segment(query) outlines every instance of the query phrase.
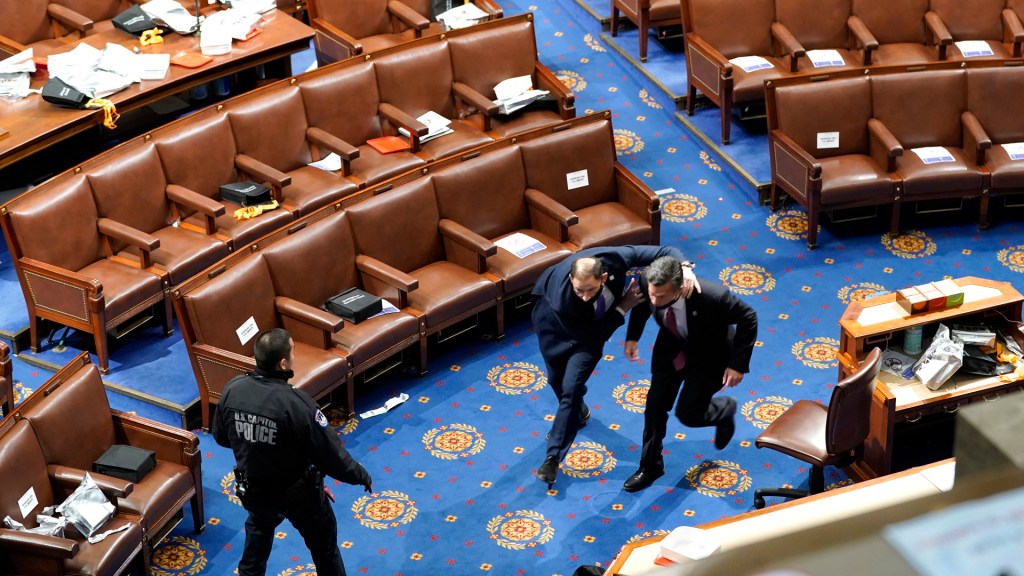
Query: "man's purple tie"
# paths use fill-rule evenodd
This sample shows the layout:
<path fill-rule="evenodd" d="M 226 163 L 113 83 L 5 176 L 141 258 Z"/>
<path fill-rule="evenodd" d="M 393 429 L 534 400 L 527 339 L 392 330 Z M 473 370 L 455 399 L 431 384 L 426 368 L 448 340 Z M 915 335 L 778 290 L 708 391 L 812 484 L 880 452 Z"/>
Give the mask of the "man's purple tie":
<path fill-rule="evenodd" d="M 606 302 L 602 291 L 598 293 L 598 295 L 595 304 L 595 317 L 598 321 L 602 319 L 606 312 Z"/>
<path fill-rule="evenodd" d="M 682 338 L 676 320 L 674 309 L 670 307 L 666 309 L 664 317 L 664 324 L 671 334 L 682 344 Z M 682 370 L 686 363 L 686 355 L 681 349 L 673 359 L 673 366 L 676 371 Z"/>

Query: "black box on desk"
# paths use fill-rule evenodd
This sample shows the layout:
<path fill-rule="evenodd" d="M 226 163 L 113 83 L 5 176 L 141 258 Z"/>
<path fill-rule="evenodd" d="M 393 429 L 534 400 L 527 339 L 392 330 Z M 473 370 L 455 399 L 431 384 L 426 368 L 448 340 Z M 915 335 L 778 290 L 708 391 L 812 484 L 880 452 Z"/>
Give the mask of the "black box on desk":
<path fill-rule="evenodd" d="M 112 445 L 93 465 L 93 471 L 133 482 L 138 482 L 156 466 L 155 452 L 137 447 L 125 445 Z"/>
<path fill-rule="evenodd" d="M 1024 426 L 1024 393 L 1015 392 L 1000 394 L 995 402 L 974 402 L 959 409 L 957 413 L 954 453 L 956 459 L 955 478 L 956 482 L 979 473 L 993 471 L 999 468 L 1012 467 L 1024 470 L 1024 445 L 1021 441 L 1020 431 Z"/>
<path fill-rule="evenodd" d="M 351 323 L 358 323 L 382 311 L 382 302 L 379 297 L 356 288 L 351 288 L 328 299 L 324 306 L 328 311 Z"/>
<path fill-rule="evenodd" d="M 272 196 L 270 188 L 264 185 L 249 181 L 225 184 L 220 186 L 219 189 L 222 199 L 245 207 L 258 205 L 268 203 L 272 200 Z"/>

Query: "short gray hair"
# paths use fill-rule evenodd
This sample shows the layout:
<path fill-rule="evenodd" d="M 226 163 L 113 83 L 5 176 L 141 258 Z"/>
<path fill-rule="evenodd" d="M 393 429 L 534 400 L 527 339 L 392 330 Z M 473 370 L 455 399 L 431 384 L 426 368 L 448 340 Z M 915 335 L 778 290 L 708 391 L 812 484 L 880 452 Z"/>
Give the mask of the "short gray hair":
<path fill-rule="evenodd" d="M 655 286 L 660 286 L 669 282 L 673 290 L 679 290 L 682 285 L 683 278 L 680 261 L 672 256 L 663 256 L 656 259 L 645 269 L 645 273 L 648 283 Z"/>

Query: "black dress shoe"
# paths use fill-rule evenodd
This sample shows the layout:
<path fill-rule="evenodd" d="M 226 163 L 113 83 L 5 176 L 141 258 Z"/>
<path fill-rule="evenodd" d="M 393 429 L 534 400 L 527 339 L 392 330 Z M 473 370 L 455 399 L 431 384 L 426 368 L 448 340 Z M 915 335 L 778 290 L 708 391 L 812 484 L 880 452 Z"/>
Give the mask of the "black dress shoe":
<path fill-rule="evenodd" d="M 559 462 L 556 456 L 549 456 L 544 461 L 535 474 L 538 478 L 550 486 L 555 482 L 559 466 Z"/>
<path fill-rule="evenodd" d="M 626 492 L 635 492 L 643 489 L 653 484 L 656 479 L 664 475 L 664 470 L 646 470 L 641 468 L 626 480 L 623 487 Z"/>
<path fill-rule="evenodd" d="M 715 446 L 719 451 L 728 446 L 735 432 L 735 422 L 736 400 L 728 396 L 729 404 L 728 417 L 716 426 Z"/>

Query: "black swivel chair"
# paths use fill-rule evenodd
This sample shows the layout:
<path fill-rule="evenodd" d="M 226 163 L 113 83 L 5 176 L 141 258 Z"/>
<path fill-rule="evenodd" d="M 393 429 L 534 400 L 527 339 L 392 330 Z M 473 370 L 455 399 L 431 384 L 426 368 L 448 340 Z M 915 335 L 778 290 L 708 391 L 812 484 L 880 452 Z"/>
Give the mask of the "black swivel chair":
<path fill-rule="evenodd" d="M 822 492 L 824 488 L 824 467 L 829 465 L 844 467 L 861 460 L 863 452 L 863 445 L 869 430 L 869 417 L 871 402 L 880 365 L 881 351 L 877 347 L 870 352 L 856 372 L 835 386 L 828 408 L 810 400 L 800 400 L 775 420 L 755 440 L 756 448 L 770 448 L 794 457 L 812 465 L 809 475 L 809 490 L 782 488 L 760 488 L 755 491 L 754 506 L 759 509 L 765 506 L 764 496 L 779 496 L 789 498 L 798 498 Z"/>

